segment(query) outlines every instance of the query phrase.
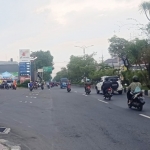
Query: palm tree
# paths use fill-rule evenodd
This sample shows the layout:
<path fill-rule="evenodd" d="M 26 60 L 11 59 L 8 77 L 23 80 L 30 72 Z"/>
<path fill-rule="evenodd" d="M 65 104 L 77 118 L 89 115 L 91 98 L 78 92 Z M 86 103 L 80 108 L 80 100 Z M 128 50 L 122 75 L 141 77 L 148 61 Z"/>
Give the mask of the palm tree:
<path fill-rule="evenodd" d="M 141 8 L 142 12 L 143 10 L 148 20 L 150 21 L 150 2 L 143 2 L 140 6 L 140 10 Z"/>

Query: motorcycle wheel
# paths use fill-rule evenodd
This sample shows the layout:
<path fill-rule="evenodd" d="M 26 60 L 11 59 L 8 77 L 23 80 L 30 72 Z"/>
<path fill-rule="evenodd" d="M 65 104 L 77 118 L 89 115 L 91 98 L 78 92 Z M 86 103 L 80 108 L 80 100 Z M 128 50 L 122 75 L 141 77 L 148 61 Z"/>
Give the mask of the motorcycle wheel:
<path fill-rule="evenodd" d="M 129 102 L 129 100 L 127 100 L 127 104 L 129 108 L 132 108 L 132 105 L 128 104 Z"/>
<path fill-rule="evenodd" d="M 140 111 L 144 110 L 143 109 L 143 106 L 139 106 L 138 109 Z"/>

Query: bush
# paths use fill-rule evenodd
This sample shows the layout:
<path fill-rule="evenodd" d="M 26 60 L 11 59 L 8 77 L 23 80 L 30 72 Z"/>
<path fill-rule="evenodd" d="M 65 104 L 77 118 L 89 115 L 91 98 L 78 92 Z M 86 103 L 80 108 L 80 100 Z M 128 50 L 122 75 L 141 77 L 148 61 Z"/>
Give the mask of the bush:
<path fill-rule="evenodd" d="M 17 87 L 21 87 L 28 88 L 28 83 L 30 83 L 30 80 L 26 80 L 24 83 L 18 84 L 17 83 Z"/>

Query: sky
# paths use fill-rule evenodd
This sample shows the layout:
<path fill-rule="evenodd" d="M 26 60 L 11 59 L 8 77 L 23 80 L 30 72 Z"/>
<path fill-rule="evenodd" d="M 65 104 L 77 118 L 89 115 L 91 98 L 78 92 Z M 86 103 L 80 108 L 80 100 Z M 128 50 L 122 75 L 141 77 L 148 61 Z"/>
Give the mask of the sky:
<path fill-rule="evenodd" d="M 86 46 L 86 54 L 90 54 L 96 51 L 97 55 L 96 54 L 95 59 L 100 62 L 103 54 L 105 60 L 106 59 L 110 58 L 108 51 L 109 44 L 108 40 L 115 35 L 130 40 L 136 37 L 143 36 L 140 32 L 135 25 L 140 23 L 147 24 L 148 22 L 144 14 L 139 10 L 139 6 L 143 0 L 75 0 L 12 0 L 0 0 L 0 50 L 1 54 L 0 56 L 0 60 L 8 60 L 12 58 L 17 61 L 19 56 L 19 49 L 29 49 L 32 51 L 36 51 L 41 50 L 45 51 L 49 50 L 54 57 L 54 65 L 55 69 L 53 72 L 52 76 L 55 76 L 56 72 L 57 72 L 68 63 L 71 55 L 79 56 L 83 55 L 83 49 L 75 46 Z"/>

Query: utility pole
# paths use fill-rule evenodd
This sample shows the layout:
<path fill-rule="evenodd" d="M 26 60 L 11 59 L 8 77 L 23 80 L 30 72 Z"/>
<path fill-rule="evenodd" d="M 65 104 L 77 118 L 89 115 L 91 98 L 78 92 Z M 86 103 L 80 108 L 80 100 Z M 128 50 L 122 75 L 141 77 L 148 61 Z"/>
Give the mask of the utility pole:
<path fill-rule="evenodd" d="M 104 57 L 102 53 L 102 57 L 98 57 L 100 58 L 100 62 L 104 63 L 102 62 L 104 62 Z"/>

